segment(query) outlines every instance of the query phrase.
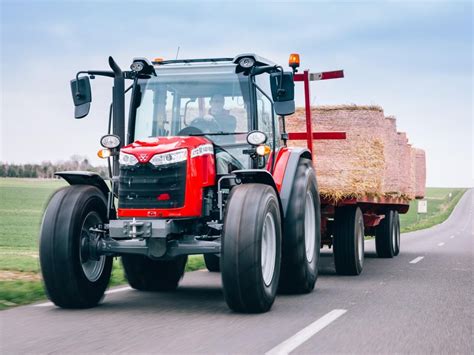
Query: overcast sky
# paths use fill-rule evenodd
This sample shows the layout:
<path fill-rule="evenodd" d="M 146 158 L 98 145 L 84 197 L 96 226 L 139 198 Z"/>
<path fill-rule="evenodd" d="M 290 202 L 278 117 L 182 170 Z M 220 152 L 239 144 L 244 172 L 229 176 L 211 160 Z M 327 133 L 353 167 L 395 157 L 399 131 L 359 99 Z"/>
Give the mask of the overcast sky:
<path fill-rule="evenodd" d="M 180 45 L 180 57 L 232 56 L 244 52 L 255 52 L 276 62 L 286 65 L 289 52 L 301 53 L 302 67 L 317 71 L 344 69 L 346 78 L 312 84 L 313 104 L 376 104 L 383 107 L 386 115 L 397 116 L 398 131 L 406 131 L 413 145 L 427 150 L 427 186 L 473 186 L 473 44 L 473 7 L 471 1 L 400 1 L 396 2 L 352 1 L 207 2 L 203 1 L 133 2 L 107 1 L 1 1 L 1 92 L 0 161 L 21 163 L 62 160 L 76 154 L 86 155 L 96 164 L 100 163 L 95 153 L 99 148 L 99 138 L 106 132 L 108 107 L 111 97 L 111 80 L 99 78 L 93 82 L 93 100 L 91 114 L 83 120 L 74 120 L 69 81 L 79 69 L 107 69 L 107 56 L 112 55 L 123 68 L 128 68 L 132 58 L 136 56 L 174 58 Z"/>

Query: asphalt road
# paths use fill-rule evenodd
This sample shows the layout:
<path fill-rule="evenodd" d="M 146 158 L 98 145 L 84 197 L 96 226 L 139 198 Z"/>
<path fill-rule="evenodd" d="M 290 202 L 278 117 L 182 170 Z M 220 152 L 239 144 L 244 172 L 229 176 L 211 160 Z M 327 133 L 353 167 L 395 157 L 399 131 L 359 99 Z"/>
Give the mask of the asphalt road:
<path fill-rule="evenodd" d="M 314 293 L 300 296 L 278 296 L 271 312 L 259 315 L 244 315 L 231 313 L 224 302 L 219 274 L 200 271 L 186 274 L 177 292 L 165 294 L 143 293 L 122 287 L 107 295 L 102 305 L 90 310 L 63 310 L 46 303 L 16 308 L 1 312 L 1 354 L 30 353 L 207 353 L 396 353 L 474 353 L 473 312 L 473 282 L 474 268 L 473 245 L 474 194 L 472 189 L 465 194 L 449 219 L 442 224 L 430 229 L 402 235 L 401 255 L 393 259 L 379 259 L 375 257 L 373 241 L 366 241 L 366 263 L 363 273 L 357 277 L 343 277 L 335 275 L 331 254 L 324 253 L 320 275 Z"/>

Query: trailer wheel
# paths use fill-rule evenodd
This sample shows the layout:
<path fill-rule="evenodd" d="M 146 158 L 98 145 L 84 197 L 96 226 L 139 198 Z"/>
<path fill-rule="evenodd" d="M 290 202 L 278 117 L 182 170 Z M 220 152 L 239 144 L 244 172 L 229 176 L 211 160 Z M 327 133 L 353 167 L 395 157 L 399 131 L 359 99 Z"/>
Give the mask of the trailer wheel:
<path fill-rule="evenodd" d="M 377 256 L 380 258 L 392 258 L 394 255 L 397 236 L 397 225 L 394 219 L 394 212 L 390 210 L 385 215 L 385 217 L 376 228 L 376 233 L 375 240 Z"/>
<path fill-rule="evenodd" d="M 39 251 L 41 269 L 45 288 L 49 299 L 56 305 L 63 308 L 87 308 L 96 306 L 102 298 L 110 279 L 112 264 L 112 257 L 101 256 L 95 257 L 91 255 L 89 246 L 96 236 L 90 229 L 106 223 L 106 202 L 103 193 L 95 187 L 84 185 L 68 186 L 56 192 L 52 197 L 46 209 L 41 226 Z"/>
<path fill-rule="evenodd" d="M 359 207 L 349 206 L 345 206 L 336 208 L 335 216 L 334 235 L 334 257 L 336 272 L 340 275 L 359 275 L 363 269 L 364 257 L 364 226 L 363 215 Z"/>
<path fill-rule="evenodd" d="M 284 230 L 282 244 L 282 260 L 279 290 L 284 293 L 307 293 L 313 290 L 317 279 L 320 254 L 321 233 L 320 226 L 320 203 L 315 174 L 311 160 L 305 159 L 301 159 L 297 169 L 295 179 L 290 198 L 288 208 L 288 214 L 285 219 Z"/>
<path fill-rule="evenodd" d="M 170 260 L 154 260 L 142 255 L 122 255 L 122 262 L 124 269 L 125 275 L 131 287 L 140 291 L 172 291 L 177 288 L 180 280 L 183 276 L 187 259 L 187 255 L 182 255 Z"/>
<path fill-rule="evenodd" d="M 396 225 L 396 236 L 394 240 L 395 244 L 394 245 L 394 256 L 395 256 L 399 255 L 400 249 L 400 243 L 401 239 L 400 234 L 401 234 L 400 227 L 400 220 L 398 211 L 394 211 L 394 216 L 393 214 L 394 222 Z"/>
<path fill-rule="evenodd" d="M 221 267 L 224 296 L 229 307 L 234 311 L 249 313 L 259 313 L 268 311 L 273 304 L 276 294 L 279 280 L 281 257 L 281 219 L 278 199 L 273 188 L 267 185 L 259 184 L 246 184 L 237 186 L 232 189 L 227 203 L 224 221 L 221 256 Z"/>
<path fill-rule="evenodd" d="M 219 272 L 220 270 L 220 258 L 218 255 L 214 254 L 204 254 L 204 259 L 206 267 L 210 272 Z"/>

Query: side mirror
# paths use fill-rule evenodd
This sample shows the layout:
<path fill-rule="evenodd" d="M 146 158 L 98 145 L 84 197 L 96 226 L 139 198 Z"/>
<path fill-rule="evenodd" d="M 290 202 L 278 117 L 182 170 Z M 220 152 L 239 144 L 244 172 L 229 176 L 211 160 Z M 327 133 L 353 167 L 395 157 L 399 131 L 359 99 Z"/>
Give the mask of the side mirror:
<path fill-rule="evenodd" d="M 294 90 L 294 86 L 293 73 L 289 72 L 272 72 L 270 76 L 272 95 L 274 103 L 274 108 L 277 115 L 285 116 L 293 114 L 295 111 Z"/>
<path fill-rule="evenodd" d="M 90 81 L 88 76 L 82 76 L 77 79 L 73 79 L 70 83 L 73 100 L 75 108 L 75 118 L 78 119 L 85 117 L 89 112 L 90 108 L 90 104 L 92 100 L 91 91 Z"/>

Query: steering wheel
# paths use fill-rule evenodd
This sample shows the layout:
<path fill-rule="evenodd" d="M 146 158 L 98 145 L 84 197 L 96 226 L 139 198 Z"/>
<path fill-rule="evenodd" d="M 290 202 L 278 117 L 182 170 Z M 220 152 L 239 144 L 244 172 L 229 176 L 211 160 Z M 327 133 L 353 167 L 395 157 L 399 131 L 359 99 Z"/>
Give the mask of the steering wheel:
<path fill-rule="evenodd" d="M 221 131 L 221 127 L 213 117 L 198 117 L 193 120 L 188 127 L 194 127 L 200 130 L 204 133 L 215 133 Z"/>
<path fill-rule="evenodd" d="M 180 130 L 177 134 L 177 136 L 183 136 L 198 135 L 203 134 L 203 131 L 198 128 L 194 126 L 189 126 Z"/>

